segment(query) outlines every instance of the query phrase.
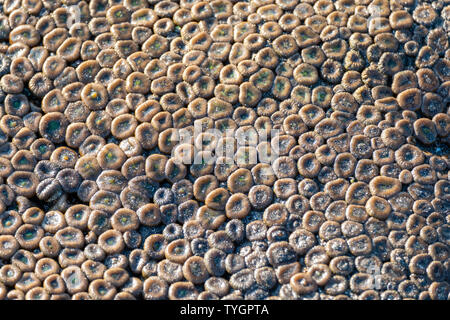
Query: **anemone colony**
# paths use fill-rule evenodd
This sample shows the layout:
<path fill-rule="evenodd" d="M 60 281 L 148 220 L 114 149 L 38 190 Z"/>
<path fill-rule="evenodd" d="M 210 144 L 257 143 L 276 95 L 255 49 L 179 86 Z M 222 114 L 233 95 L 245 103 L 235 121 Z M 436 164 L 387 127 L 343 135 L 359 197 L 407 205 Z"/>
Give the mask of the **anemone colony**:
<path fill-rule="evenodd" d="M 0 0 L 0 299 L 428 299 L 449 299 L 450 191 L 449 173 L 450 111 L 450 2 L 446 0 L 214 0 L 210 1 L 104 0 Z"/>

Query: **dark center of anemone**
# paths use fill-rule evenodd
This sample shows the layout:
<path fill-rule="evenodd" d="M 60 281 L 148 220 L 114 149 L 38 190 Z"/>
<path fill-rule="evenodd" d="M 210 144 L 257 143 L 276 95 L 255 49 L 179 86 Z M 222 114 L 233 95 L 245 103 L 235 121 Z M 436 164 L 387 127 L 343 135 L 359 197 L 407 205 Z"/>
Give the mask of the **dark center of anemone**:
<path fill-rule="evenodd" d="M 24 156 L 23 158 L 22 156 L 18 162 L 20 165 L 25 165 L 29 163 L 28 159 Z"/>
<path fill-rule="evenodd" d="M 310 76 L 311 72 L 310 74 L 310 70 L 306 69 L 304 69 L 301 71 L 301 75 L 305 77 L 306 77 Z"/>
<path fill-rule="evenodd" d="M 431 129 L 426 126 L 424 126 L 421 128 L 422 133 L 428 138 L 432 136 L 432 132 Z"/>
<path fill-rule="evenodd" d="M 109 245 L 111 246 L 116 244 L 116 238 L 114 237 L 109 237 L 105 242 Z"/>
<path fill-rule="evenodd" d="M 419 175 L 423 177 L 430 175 L 430 170 L 426 168 L 423 168 L 419 170 Z"/>
<path fill-rule="evenodd" d="M 410 161 L 414 158 L 414 156 L 413 152 L 408 151 L 406 152 L 405 152 L 404 156 L 405 160 Z"/>
<path fill-rule="evenodd" d="M 21 177 L 16 179 L 15 183 L 17 186 L 25 188 L 30 186 L 31 185 L 31 181 L 28 179 L 24 177 Z"/>
<path fill-rule="evenodd" d="M 74 215 L 74 218 L 77 220 L 81 220 L 83 216 L 83 214 L 80 210 L 78 213 L 77 211 Z"/>
<path fill-rule="evenodd" d="M 318 100 L 322 102 L 324 101 L 327 95 L 325 92 L 319 92 L 318 95 Z"/>
<path fill-rule="evenodd" d="M 125 225 L 129 224 L 130 220 L 130 217 L 128 216 L 122 216 L 120 219 L 121 224 L 124 225 Z"/>
<path fill-rule="evenodd" d="M 36 237 L 37 233 L 34 229 L 29 229 L 31 230 L 27 230 L 23 235 L 24 240 L 30 240 Z"/>
<path fill-rule="evenodd" d="M 11 216 L 6 217 L 8 218 L 3 219 L 2 224 L 5 227 L 10 227 L 15 221 L 15 219 Z"/>
<path fill-rule="evenodd" d="M 62 237 L 66 240 L 71 240 L 75 239 L 75 235 L 70 232 L 67 232 L 63 234 Z"/>
<path fill-rule="evenodd" d="M 20 100 L 16 100 L 13 102 L 13 106 L 15 109 L 19 109 L 21 105 L 21 101 Z"/>
<path fill-rule="evenodd" d="M 103 286 L 99 286 L 98 290 L 99 294 L 103 296 L 107 293 L 107 289 Z"/>

